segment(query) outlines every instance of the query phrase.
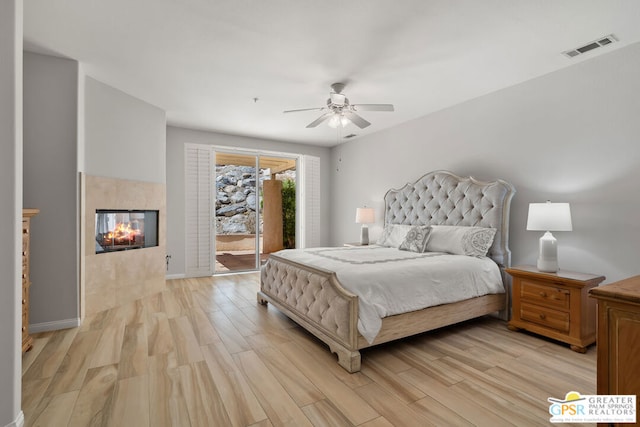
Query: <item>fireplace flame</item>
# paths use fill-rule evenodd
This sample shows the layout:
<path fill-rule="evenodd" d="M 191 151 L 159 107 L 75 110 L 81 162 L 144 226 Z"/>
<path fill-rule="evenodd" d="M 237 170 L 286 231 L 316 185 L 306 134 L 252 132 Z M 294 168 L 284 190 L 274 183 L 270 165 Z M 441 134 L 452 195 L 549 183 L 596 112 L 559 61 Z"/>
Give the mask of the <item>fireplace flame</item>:
<path fill-rule="evenodd" d="M 126 243 L 130 244 L 135 242 L 137 237 L 142 235 L 142 231 L 134 226 L 133 227 L 131 221 L 126 223 L 119 223 L 115 226 L 113 231 L 109 231 L 105 237 L 107 241 L 112 244 L 121 244 Z"/>

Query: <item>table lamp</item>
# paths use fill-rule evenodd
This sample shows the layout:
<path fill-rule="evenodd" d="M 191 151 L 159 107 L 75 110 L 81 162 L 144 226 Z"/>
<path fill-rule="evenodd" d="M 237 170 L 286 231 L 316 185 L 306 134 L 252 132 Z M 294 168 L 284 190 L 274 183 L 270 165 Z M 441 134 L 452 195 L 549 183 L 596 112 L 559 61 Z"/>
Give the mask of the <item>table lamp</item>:
<path fill-rule="evenodd" d="M 368 245 L 369 243 L 368 227 L 367 224 L 374 223 L 374 209 L 372 208 L 362 207 L 364 208 L 357 208 L 356 215 L 356 223 L 362 224 L 361 231 L 360 245 Z"/>
<path fill-rule="evenodd" d="M 546 272 L 558 272 L 557 245 L 557 239 L 552 235 L 551 231 L 572 231 L 572 223 L 569 203 L 552 203 L 548 201 L 545 203 L 530 203 L 529 207 L 527 225 L 527 230 L 534 231 L 546 231 L 539 241 L 539 254 L 537 262 L 537 267 L 539 271 Z"/>

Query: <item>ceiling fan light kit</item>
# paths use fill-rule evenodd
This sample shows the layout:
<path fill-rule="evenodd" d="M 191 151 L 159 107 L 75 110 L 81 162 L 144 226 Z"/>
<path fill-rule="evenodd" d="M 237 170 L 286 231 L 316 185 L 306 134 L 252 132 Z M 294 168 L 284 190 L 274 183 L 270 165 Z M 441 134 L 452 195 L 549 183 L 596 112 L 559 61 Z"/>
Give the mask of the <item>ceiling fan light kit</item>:
<path fill-rule="evenodd" d="M 356 111 L 394 111 L 394 106 L 391 104 L 350 104 L 348 99 L 345 95 L 341 93 L 345 86 L 345 83 L 335 83 L 331 85 L 332 90 L 326 102 L 326 107 L 300 109 L 283 111 L 286 113 L 318 110 L 320 111 L 329 110 L 305 127 L 312 128 L 317 126 L 321 123 L 328 120 L 328 125 L 333 128 L 344 127 L 350 123 L 354 124 L 360 128 L 364 128 L 372 124 L 356 113 Z"/>

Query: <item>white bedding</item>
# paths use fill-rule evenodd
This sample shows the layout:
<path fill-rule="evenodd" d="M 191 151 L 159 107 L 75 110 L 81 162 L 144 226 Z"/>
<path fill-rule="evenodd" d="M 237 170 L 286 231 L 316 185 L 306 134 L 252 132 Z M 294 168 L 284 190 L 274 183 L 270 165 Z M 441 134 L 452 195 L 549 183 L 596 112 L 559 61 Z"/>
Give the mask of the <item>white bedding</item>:
<path fill-rule="evenodd" d="M 371 344 L 381 328 L 382 318 L 442 304 L 455 302 L 488 294 L 505 293 L 499 268 L 495 262 L 489 258 L 482 258 L 433 252 L 418 253 L 377 246 L 364 247 L 318 248 L 302 250 L 284 250 L 276 253 L 279 257 L 336 272 L 337 278 L 345 288 L 359 297 L 359 312 L 358 329 L 360 334 Z"/>

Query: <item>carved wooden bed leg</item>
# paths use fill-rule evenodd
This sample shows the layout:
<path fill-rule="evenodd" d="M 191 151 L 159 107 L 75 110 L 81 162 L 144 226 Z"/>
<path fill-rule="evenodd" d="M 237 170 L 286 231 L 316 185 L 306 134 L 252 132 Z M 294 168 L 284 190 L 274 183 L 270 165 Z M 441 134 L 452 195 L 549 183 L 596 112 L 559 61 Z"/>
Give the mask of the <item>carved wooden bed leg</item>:
<path fill-rule="evenodd" d="M 330 350 L 338 356 L 338 364 L 350 373 L 354 373 L 360 371 L 361 365 L 361 356 L 359 351 L 350 351 L 343 348 L 339 348 L 331 347 Z"/>
<path fill-rule="evenodd" d="M 267 305 L 268 303 L 268 301 L 262 296 L 261 292 L 258 292 L 257 295 L 257 302 L 262 305 Z"/>

